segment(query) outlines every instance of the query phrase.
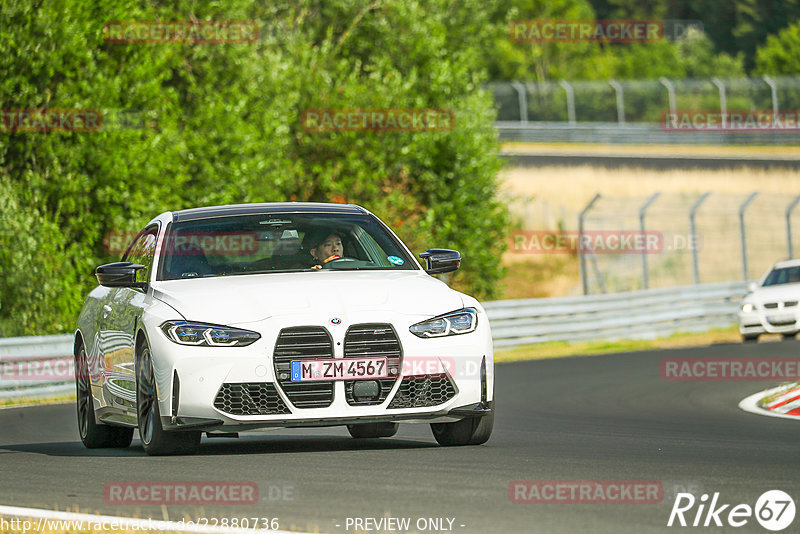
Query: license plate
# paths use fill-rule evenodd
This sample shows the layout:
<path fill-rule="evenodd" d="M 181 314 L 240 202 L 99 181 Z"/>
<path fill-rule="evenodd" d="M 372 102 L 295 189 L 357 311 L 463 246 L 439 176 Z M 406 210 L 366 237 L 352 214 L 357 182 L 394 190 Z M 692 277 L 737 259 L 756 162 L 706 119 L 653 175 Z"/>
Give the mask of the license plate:
<path fill-rule="evenodd" d="M 349 359 L 322 359 L 295 361 L 291 362 L 291 382 L 310 381 L 355 380 L 388 378 L 387 362 L 386 358 L 375 358 Z"/>
<path fill-rule="evenodd" d="M 796 321 L 794 316 L 768 316 L 767 319 L 769 323 L 776 326 L 794 324 Z"/>

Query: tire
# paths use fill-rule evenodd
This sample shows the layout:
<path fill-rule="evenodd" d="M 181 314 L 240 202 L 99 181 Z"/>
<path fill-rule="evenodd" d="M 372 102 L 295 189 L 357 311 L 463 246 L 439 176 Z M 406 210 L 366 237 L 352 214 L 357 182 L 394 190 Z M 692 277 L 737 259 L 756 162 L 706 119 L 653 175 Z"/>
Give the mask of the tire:
<path fill-rule="evenodd" d="M 468 417 L 460 421 L 449 423 L 431 423 L 431 429 L 435 439 L 441 446 L 447 446 L 480 445 L 486 443 L 489 439 L 492 433 L 494 418 L 494 412 L 480 417 Z"/>
<path fill-rule="evenodd" d="M 81 345 L 75 358 L 76 394 L 76 400 L 79 435 L 85 447 L 92 449 L 97 448 L 126 448 L 131 444 L 133 433 L 133 428 L 111 426 L 97 423 L 95 416 L 93 399 L 91 391 L 91 382 L 89 376 L 85 348 Z"/>
<path fill-rule="evenodd" d="M 346 425 L 350 435 L 354 438 L 359 439 L 382 438 L 394 436 L 397 432 L 399 427 L 399 423 L 368 423 L 364 424 Z"/>
<path fill-rule="evenodd" d="M 781 334 L 782 340 L 796 339 L 795 338 L 797 334 L 796 332 L 794 333 L 783 333 Z"/>
<path fill-rule="evenodd" d="M 759 338 L 759 334 L 752 334 L 750 335 L 742 335 L 742 339 L 743 343 L 753 342 L 757 342 L 758 338 Z"/>
<path fill-rule="evenodd" d="M 139 350 L 136 368 L 137 421 L 140 439 L 146 453 L 152 456 L 184 454 L 195 454 L 199 448 L 202 432 L 198 431 L 165 431 L 162 426 L 156 392 L 150 349 L 145 343 Z"/>

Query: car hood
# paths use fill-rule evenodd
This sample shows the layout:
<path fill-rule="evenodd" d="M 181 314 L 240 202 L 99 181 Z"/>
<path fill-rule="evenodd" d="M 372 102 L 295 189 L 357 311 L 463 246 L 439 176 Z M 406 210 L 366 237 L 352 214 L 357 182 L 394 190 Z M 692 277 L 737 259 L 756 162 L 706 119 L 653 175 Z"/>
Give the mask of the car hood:
<path fill-rule="evenodd" d="M 306 312 L 332 312 L 383 311 L 409 315 L 434 316 L 464 307 L 461 295 L 442 282 L 419 271 L 395 272 L 378 271 L 372 272 L 340 272 L 327 270 L 318 272 L 279 273 L 201 278 L 157 282 L 153 284 L 154 296 L 176 309 L 185 319 L 227 325 L 252 322 L 283 314 L 294 314 Z"/>

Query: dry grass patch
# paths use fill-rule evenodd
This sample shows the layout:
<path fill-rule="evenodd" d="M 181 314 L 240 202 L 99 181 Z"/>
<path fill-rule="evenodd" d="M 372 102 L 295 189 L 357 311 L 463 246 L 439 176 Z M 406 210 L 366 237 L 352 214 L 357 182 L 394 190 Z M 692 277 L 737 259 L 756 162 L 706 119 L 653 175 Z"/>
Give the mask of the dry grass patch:
<path fill-rule="evenodd" d="M 575 294 L 579 289 L 579 270 L 577 256 L 568 254 L 550 255 L 525 255 L 508 252 L 504 255 L 503 262 L 507 272 L 500 284 L 502 299 L 546 298 Z"/>
<path fill-rule="evenodd" d="M 555 166 L 506 168 L 500 174 L 503 191 L 518 199 L 533 197 L 537 200 L 562 209 L 575 218 L 596 193 L 609 197 L 640 197 L 658 192 L 664 193 L 695 194 L 706 192 L 743 195 L 753 191 L 764 193 L 777 193 L 788 196 L 787 192 L 800 192 L 800 171 L 786 170 L 769 170 L 749 168 L 721 170 L 660 170 L 635 168 L 608 168 L 583 165 L 572 167 Z M 576 225 L 576 221 L 570 221 L 570 227 Z"/>

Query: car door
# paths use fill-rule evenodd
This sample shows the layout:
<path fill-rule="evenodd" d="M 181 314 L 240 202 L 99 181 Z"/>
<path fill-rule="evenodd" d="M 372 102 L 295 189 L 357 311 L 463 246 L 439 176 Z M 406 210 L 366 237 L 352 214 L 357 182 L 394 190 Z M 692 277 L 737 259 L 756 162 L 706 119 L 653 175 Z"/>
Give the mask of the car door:
<path fill-rule="evenodd" d="M 103 309 L 104 319 L 102 338 L 103 356 L 105 377 L 103 390 L 107 405 L 114 412 L 124 412 L 135 417 L 136 397 L 135 374 L 134 364 L 136 327 L 141 317 L 147 297 L 146 289 L 121 287 L 111 289 Z M 145 266 L 137 272 L 137 282 L 149 282 L 152 271 L 158 233 L 158 225 L 153 225 L 140 232 L 122 260 Z"/>

